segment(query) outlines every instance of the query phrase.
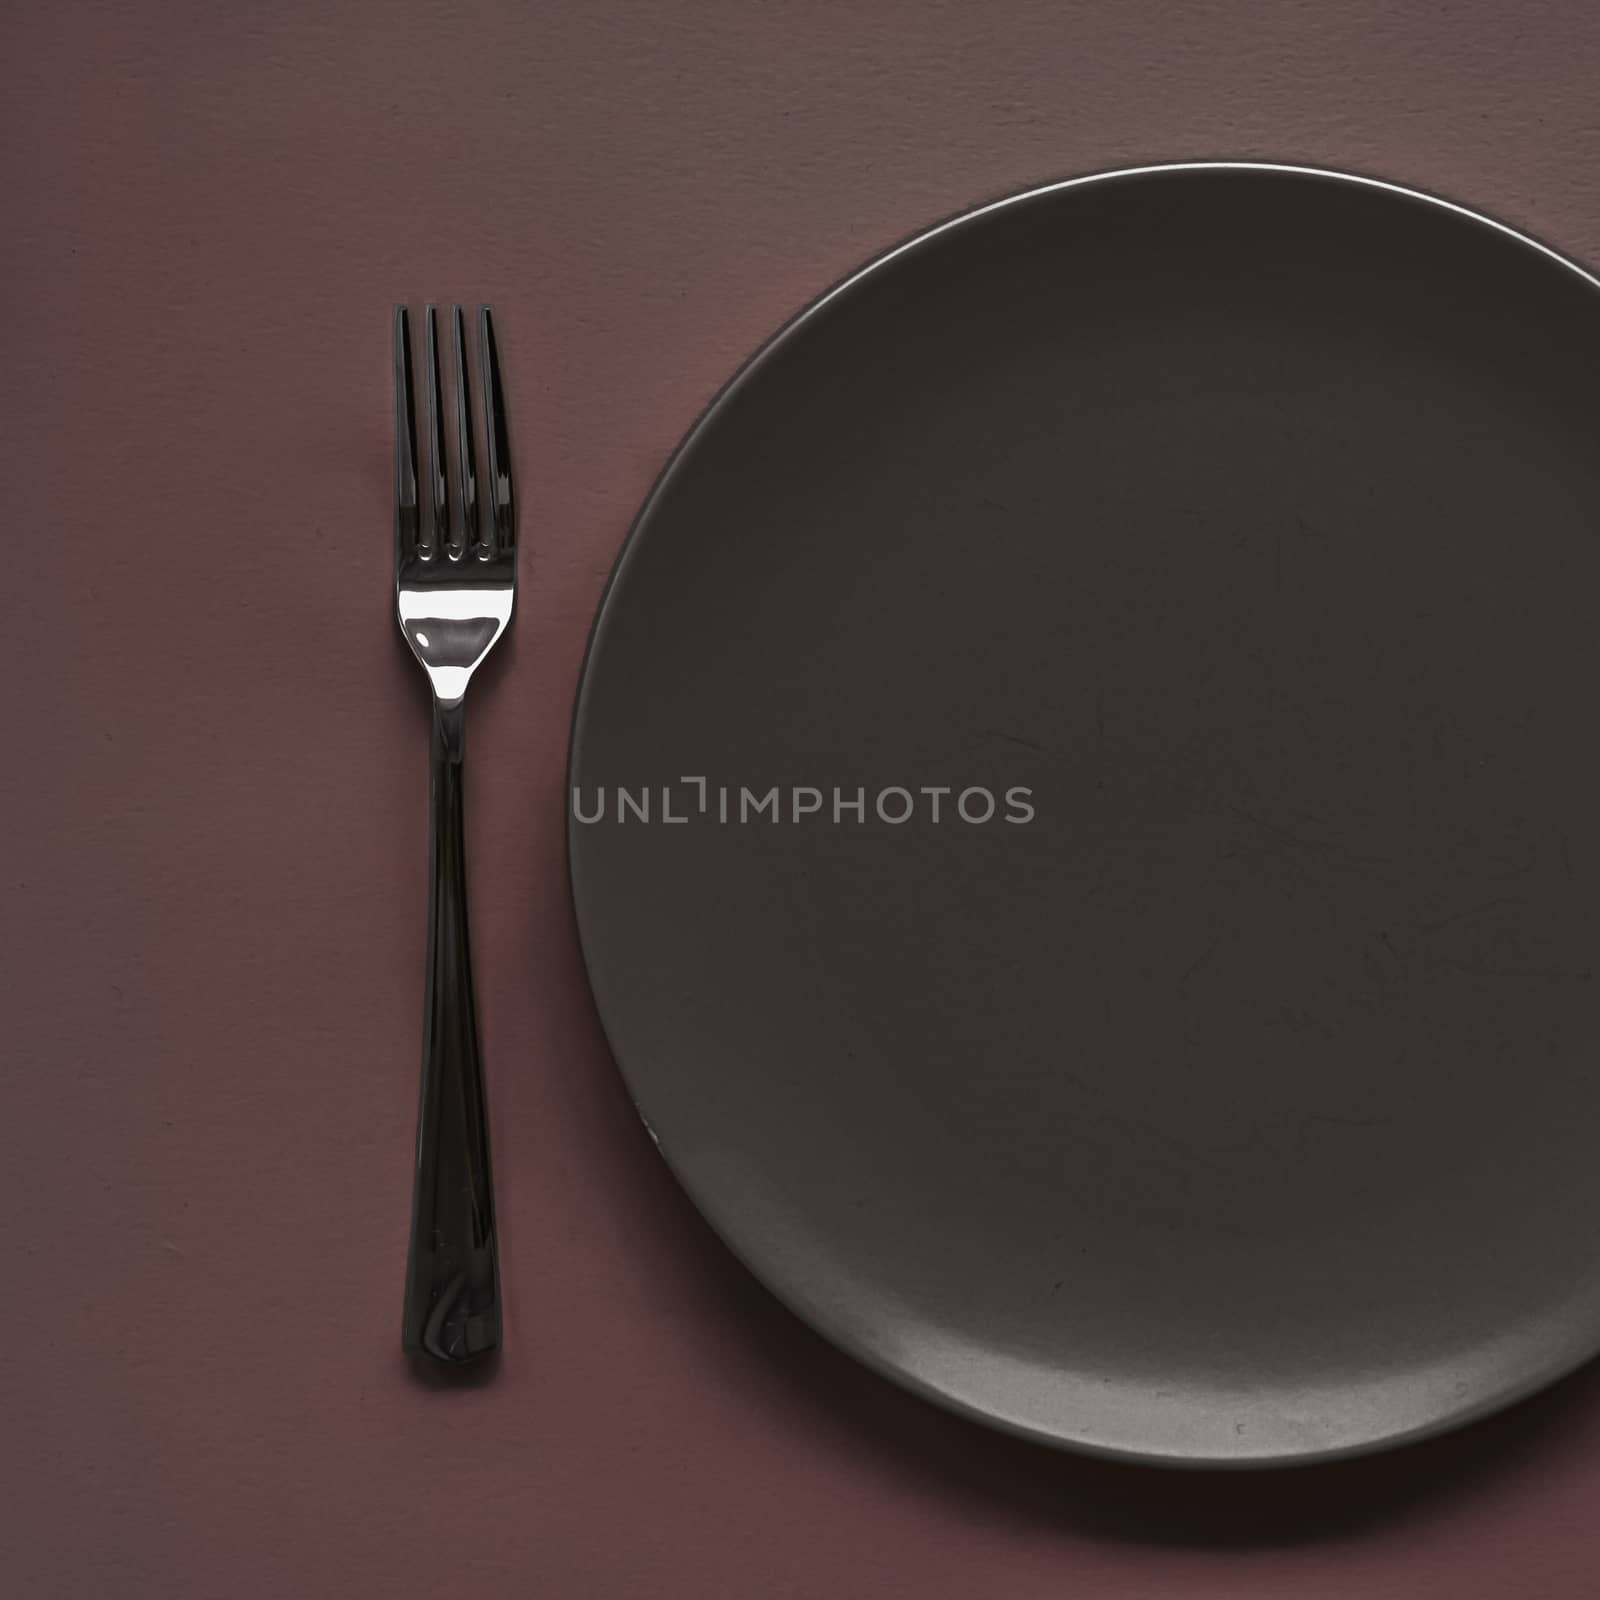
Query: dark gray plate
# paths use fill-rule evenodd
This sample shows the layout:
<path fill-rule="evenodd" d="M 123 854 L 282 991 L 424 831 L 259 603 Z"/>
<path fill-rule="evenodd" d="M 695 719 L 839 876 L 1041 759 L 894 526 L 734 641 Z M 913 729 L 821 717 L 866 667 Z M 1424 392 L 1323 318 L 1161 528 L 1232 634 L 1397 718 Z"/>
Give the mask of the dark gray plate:
<path fill-rule="evenodd" d="M 591 824 L 570 824 L 571 877 L 586 959 L 614 1053 L 663 1154 L 712 1225 L 771 1289 L 836 1342 L 916 1390 L 1009 1430 L 1093 1450 L 1174 1462 L 1254 1465 L 1355 1452 L 1459 1423 L 1548 1381 L 1600 1348 L 1600 448 L 1600 284 L 1532 241 L 1450 205 L 1365 179 L 1279 168 L 1208 164 L 1120 173 L 1023 194 L 945 225 L 882 258 L 795 319 L 721 394 L 665 471 L 634 528 L 598 620 L 577 706 L 570 777 Z M 995 819 L 969 824 L 920 789 L 991 790 Z M 785 815 L 738 822 L 740 793 L 778 786 Z M 651 821 L 617 817 L 616 786 L 650 790 Z M 876 798 L 912 790 L 911 820 L 882 821 Z M 1006 822 L 1008 789 L 1031 790 L 1032 821 Z M 793 788 L 822 790 L 823 811 L 792 819 Z"/>

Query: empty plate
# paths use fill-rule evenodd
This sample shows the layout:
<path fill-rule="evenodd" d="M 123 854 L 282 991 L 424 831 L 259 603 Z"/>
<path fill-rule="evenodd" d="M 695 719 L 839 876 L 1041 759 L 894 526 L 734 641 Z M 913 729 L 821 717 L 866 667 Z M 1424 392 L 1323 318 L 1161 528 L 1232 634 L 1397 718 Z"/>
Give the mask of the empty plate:
<path fill-rule="evenodd" d="M 718 1234 L 800 1316 L 883 1373 L 962 1412 L 1041 1440 L 1154 1461 L 1245 1465 L 1326 1457 L 1413 1437 L 1485 1412 L 1551 1379 L 1600 1348 L 1600 404 L 1600 284 L 1512 230 L 1422 194 L 1338 174 L 1230 163 L 1120 172 L 1023 194 L 947 223 L 880 258 L 787 325 L 721 393 L 662 474 L 616 566 L 584 668 L 571 753 L 570 871 L 584 950 L 605 1028 L 634 1099 L 672 1169 Z"/>

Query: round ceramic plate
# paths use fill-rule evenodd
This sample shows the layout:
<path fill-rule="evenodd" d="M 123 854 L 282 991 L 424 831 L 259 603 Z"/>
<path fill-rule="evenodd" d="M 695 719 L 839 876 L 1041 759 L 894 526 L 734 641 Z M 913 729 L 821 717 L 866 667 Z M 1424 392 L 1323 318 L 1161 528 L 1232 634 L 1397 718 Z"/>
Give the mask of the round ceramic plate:
<path fill-rule="evenodd" d="M 582 942 L 608 1039 L 659 1149 L 714 1229 L 795 1312 L 880 1371 L 962 1412 L 1042 1440 L 1148 1460 L 1242 1466 L 1326 1457 L 1414 1437 L 1485 1412 L 1561 1374 L 1600 1345 L 1600 283 L 1530 239 L 1440 200 L 1341 174 L 1229 163 L 1119 172 L 1016 196 L 943 225 L 880 258 L 791 321 L 724 389 L 666 468 L 633 529 L 598 618 L 575 712 L 569 858 Z"/>

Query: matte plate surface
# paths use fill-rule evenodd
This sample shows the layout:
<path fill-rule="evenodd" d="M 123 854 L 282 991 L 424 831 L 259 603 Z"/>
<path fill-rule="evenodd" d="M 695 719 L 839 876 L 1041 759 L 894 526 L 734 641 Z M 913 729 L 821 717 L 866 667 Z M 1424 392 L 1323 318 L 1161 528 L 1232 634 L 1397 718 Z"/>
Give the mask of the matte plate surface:
<path fill-rule="evenodd" d="M 571 779 L 588 822 L 570 824 L 572 888 L 599 1011 L 630 1090 L 673 1170 L 726 1243 L 800 1315 L 885 1374 L 973 1416 L 1056 1443 L 1169 1462 L 1258 1465 L 1357 1451 L 1461 1422 L 1551 1379 L 1600 1347 L 1600 402 L 1600 292 L 1584 273 L 1522 237 L 1453 207 L 1378 183 L 1275 167 L 1162 168 L 1060 185 L 982 209 L 888 254 L 794 320 L 723 392 L 674 458 L 638 519 L 599 618 L 576 710 Z M 777 787 L 784 814 L 739 821 L 740 793 Z M 967 823 L 953 809 L 966 787 L 996 795 L 994 819 Z M 650 790 L 650 822 L 617 814 L 616 786 Z M 913 817 L 886 822 L 874 802 L 886 788 L 911 790 Z M 1031 790 L 1032 821 L 1007 822 L 1006 790 Z"/>

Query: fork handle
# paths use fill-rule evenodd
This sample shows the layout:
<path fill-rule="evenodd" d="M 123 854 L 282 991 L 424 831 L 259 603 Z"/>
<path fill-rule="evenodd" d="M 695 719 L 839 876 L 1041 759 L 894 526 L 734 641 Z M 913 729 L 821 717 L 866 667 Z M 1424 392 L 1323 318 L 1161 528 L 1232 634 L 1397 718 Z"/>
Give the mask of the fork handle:
<path fill-rule="evenodd" d="M 423 1063 L 412 1215 L 401 1340 L 407 1353 L 450 1364 L 470 1361 L 500 1347 L 501 1325 L 495 1226 L 486 1112 L 470 963 L 464 847 L 462 765 L 464 720 L 462 700 L 447 704 L 434 699 L 430 767 L 430 891 Z"/>

